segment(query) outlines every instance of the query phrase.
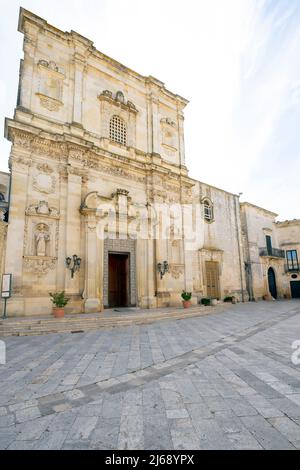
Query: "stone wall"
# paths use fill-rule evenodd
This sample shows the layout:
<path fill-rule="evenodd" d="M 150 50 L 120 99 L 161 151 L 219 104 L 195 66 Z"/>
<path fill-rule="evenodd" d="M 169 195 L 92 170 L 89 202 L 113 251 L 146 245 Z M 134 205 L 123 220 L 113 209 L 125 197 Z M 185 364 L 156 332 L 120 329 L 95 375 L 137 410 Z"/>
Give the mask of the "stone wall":
<path fill-rule="evenodd" d="M 4 273 L 5 265 L 6 245 L 7 227 L 7 223 L 4 223 L 6 222 L 0 220 L 0 283 L 2 278 L 2 274 Z"/>
<path fill-rule="evenodd" d="M 239 209 L 239 198 L 235 195 L 201 182 L 197 182 L 194 191 L 194 198 L 200 208 L 198 218 L 199 222 L 198 226 L 198 244 L 197 249 L 193 256 L 194 272 L 193 278 L 194 282 L 193 287 L 193 291 L 198 293 L 200 297 L 207 295 L 207 282 L 205 268 L 205 261 L 216 261 L 219 265 L 220 298 L 222 299 L 227 295 L 234 295 L 240 300 L 248 300 L 246 285 L 244 266 L 244 254 L 242 248 L 242 237 Z M 210 222 L 206 220 L 203 213 L 203 201 L 207 199 L 212 203 L 213 218 Z"/>

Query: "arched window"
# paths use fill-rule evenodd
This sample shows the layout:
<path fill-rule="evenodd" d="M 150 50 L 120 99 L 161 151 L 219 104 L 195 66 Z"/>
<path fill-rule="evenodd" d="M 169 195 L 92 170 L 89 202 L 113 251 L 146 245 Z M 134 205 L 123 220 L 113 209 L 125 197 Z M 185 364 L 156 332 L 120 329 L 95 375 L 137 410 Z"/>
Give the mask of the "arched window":
<path fill-rule="evenodd" d="M 5 197 L 3 193 L 0 193 L 0 201 L 5 201 Z"/>
<path fill-rule="evenodd" d="M 118 116 L 114 115 L 110 120 L 109 132 L 109 136 L 112 141 L 125 145 L 126 145 L 127 135 L 126 126 L 124 121 Z"/>
<path fill-rule="evenodd" d="M 213 216 L 213 206 L 212 202 L 208 199 L 204 199 L 203 202 L 203 215 L 205 220 L 208 221 L 212 221 L 214 217 Z"/>

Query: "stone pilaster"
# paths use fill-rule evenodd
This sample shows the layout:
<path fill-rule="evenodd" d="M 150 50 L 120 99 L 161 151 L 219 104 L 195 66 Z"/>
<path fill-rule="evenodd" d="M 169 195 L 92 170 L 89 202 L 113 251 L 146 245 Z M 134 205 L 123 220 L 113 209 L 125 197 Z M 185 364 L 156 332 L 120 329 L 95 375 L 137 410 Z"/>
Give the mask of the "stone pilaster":
<path fill-rule="evenodd" d="M 159 223 L 156 227 L 155 252 L 156 257 L 155 262 L 156 284 L 157 306 L 160 307 L 169 306 L 170 302 L 170 289 L 168 289 L 168 278 L 169 274 L 167 272 L 162 278 L 158 271 L 157 266 L 158 263 L 162 263 L 165 261 L 169 262 L 168 257 L 167 249 L 168 241 L 166 237 L 164 219 L 164 215 L 162 211 L 159 215 Z"/>
<path fill-rule="evenodd" d="M 153 148 L 152 152 L 155 153 L 160 154 L 160 133 L 159 112 L 159 100 L 154 95 L 152 98 L 152 107 L 153 125 L 152 129 L 153 135 Z"/>
<path fill-rule="evenodd" d="M 10 222 L 8 226 L 6 255 L 5 270 L 8 273 L 12 273 L 13 277 L 12 284 L 13 288 L 12 297 L 8 303 L 8 313 L 14 314 L 18 314 L 24 310 L 23 291 L 23 261 L 25 222 L 25 212 L 27 200 L 24 196 L 24 188 L 28 188 L 29 170 L 31 163 L 29 156 L 22 155 L 22 151 L 13 147 L 11 154 L 11 169 L 12 173 L 11 184 L 10 211 Z"/>
<path fill-rule="evenodd" d="M 23 46 L 24 54 L 26 61 L 22 61 L 21 70 L 20 84 L 19 97 L 20 95 L 19 104 L 20 106 L 27 109 L 31 109 L 31 105 L 32 89 L 34 81 L 34 66 L 36 52 L 37 40 L 39 29 L 36 25 L 26 23 L 25 28 L 25 33 Z"/>
<path fill-rule="evenodd" d="M 74 84 L 73 107 L 73 123 L 77 124 L 82 125 L 82 113 L 83 91 L 83 82 L 85 62 L 84 58 L 80 53 L 75 52 L 74 57 Z"/>
<path fill-rule="evenodd" d="M 0 221 L 0 281 L 3 273 L 5 257 L 6 239 L 7 223 L 1 220 Z"/>
<path fill-rule="evenodd" d="M 0 219 L 0 284 L 2 281 L 2 275 L 4 271 L 5 255 L 6 241 L 7 223 L 6 223 Z M 0 300 L 0 305 L 2 302 L 0 298 Z M 2 309 L 1 312 L 2 314 Z"/>
<path fill-rule="evenodd" d="M 70 168 L 68 173 L 67 192 L 66 210 L 65 219 L 66 228 L 65 239 L 65 253 L 66 257 L 71 257 L 75 254 L 78 256 L 82 257 L 80 252 L 81 226 L 81 216 L 79 210 L 81 202 L 81 189 L 82 177 L 76 173 L 74 169 Z M 65 289 L 68 294 L 79 294 L 79 274 L 75 273 L 72 279 L 70 271 L 71 270 L 65 269 Z"/>
<path fill-rule="evenodd" d="M 154 242 L 152 238 L 150 239 L 138 239 L 136 247 L 137 247 L 137 278 L 138 300 L 138 306 L 142 308 L 155 308 L 157 305 L 157 300 L 155 296 L 155 277 Z"/>
<path fill-rule="evenodd" d="M 85 301 L 85 313 L 95 312 L 103 311 L 103 249 L 104 251 L 103 242 L 103 227 L 94 213 L 87 213 L 85 220 L 86 252 L 85 255 L 85 289 L 84 293 Z"/>
<path fill-rule="evenodd" d="M 178 130 L 179 158 L 179 164 L 185 166 L 185 154 L 184 135 L 184 120 L 183 113 L 179 111 L 178 112 L 177 114 L 178 118 Z"/>

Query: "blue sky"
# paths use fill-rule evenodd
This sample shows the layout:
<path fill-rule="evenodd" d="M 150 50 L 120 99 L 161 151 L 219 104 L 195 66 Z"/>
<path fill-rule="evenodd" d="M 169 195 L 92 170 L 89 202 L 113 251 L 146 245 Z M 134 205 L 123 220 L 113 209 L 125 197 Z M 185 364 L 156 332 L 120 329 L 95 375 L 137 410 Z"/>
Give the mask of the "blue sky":
<path fill-rule="evenodd" d="M 191 100 L 185 111 L 185 133 L 186 161 L 192 177 L 235 193 L 242 192 L 241 200 L 246 200 L 278 213 L 279 219 L 300 218 L 300 0 L 294 0 L 171 0 L 22 0 L 0 0 L 1 9 L 0 28 L 0 119 L 13 116 L 17 92 L 19 61 L 22 56 L 22 35 L 17 32 L 18 11 L 20 5 L 43 17 L 62 30 L 74 30 L 94 41 L 97 48 L 142 74 L 155 76 L 166 84 L 166 88 Z M 10 144 L 0 137 L 0 169 L 6 170 Z"/>

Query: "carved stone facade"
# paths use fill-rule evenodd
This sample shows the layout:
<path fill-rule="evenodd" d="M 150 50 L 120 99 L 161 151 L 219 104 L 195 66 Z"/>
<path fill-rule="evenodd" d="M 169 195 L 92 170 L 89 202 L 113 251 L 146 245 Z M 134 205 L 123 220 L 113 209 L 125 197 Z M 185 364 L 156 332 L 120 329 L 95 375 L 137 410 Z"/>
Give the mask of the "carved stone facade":
<path fill-rule="evenodd" d="M 128 279 L 130 292 L 127 304 L 145 308 L 181 305 L 181 293 L 183 289 L 193 293 L 192 303 L 197 303 L 210 289 L 206 266 L 217 266 L 214 272 L 218 277 L 218 299 L 230 293 L 242 300 L 248 299 L 244 241 L 238 196 L 191 179 L 185 166 L 183 116 L 187 100 L 167 90 L 163 83 L 151 76 L 145 77 L 127 68 L 96 50 L 91 41 L 74 32 L 63 32 L 22 8 L 18 27 L 24 35 L 24 57 L 21 66 L 19 99 L 13 119 L 6 119 L 5 135 L 12 144 L 9 163 L 12 178 L 7 243 L 0 235 L 0 249 L 5 271 L 13 274 L 13 294 L 8 303 L 8 315 L 51 314 L 49 291 L 64 290 L 71 299 L 66 311 L 77 313 L 101 311 L 110 304 L 109 293 L 113 288 L 109 271 L 109 253 L 122 256 L 127 253 Z M 65 260 L 76 255 L 82 259 L 80 269 L 72 277 Z M 214 217 L 209 221 L 203 211 L 203 201 L 210 201 Z M 165 261 L 169 267 L 162 277 L 158 269 Z M 0 233 L 6 233 L 6 223 L 0 221 Z"/>

